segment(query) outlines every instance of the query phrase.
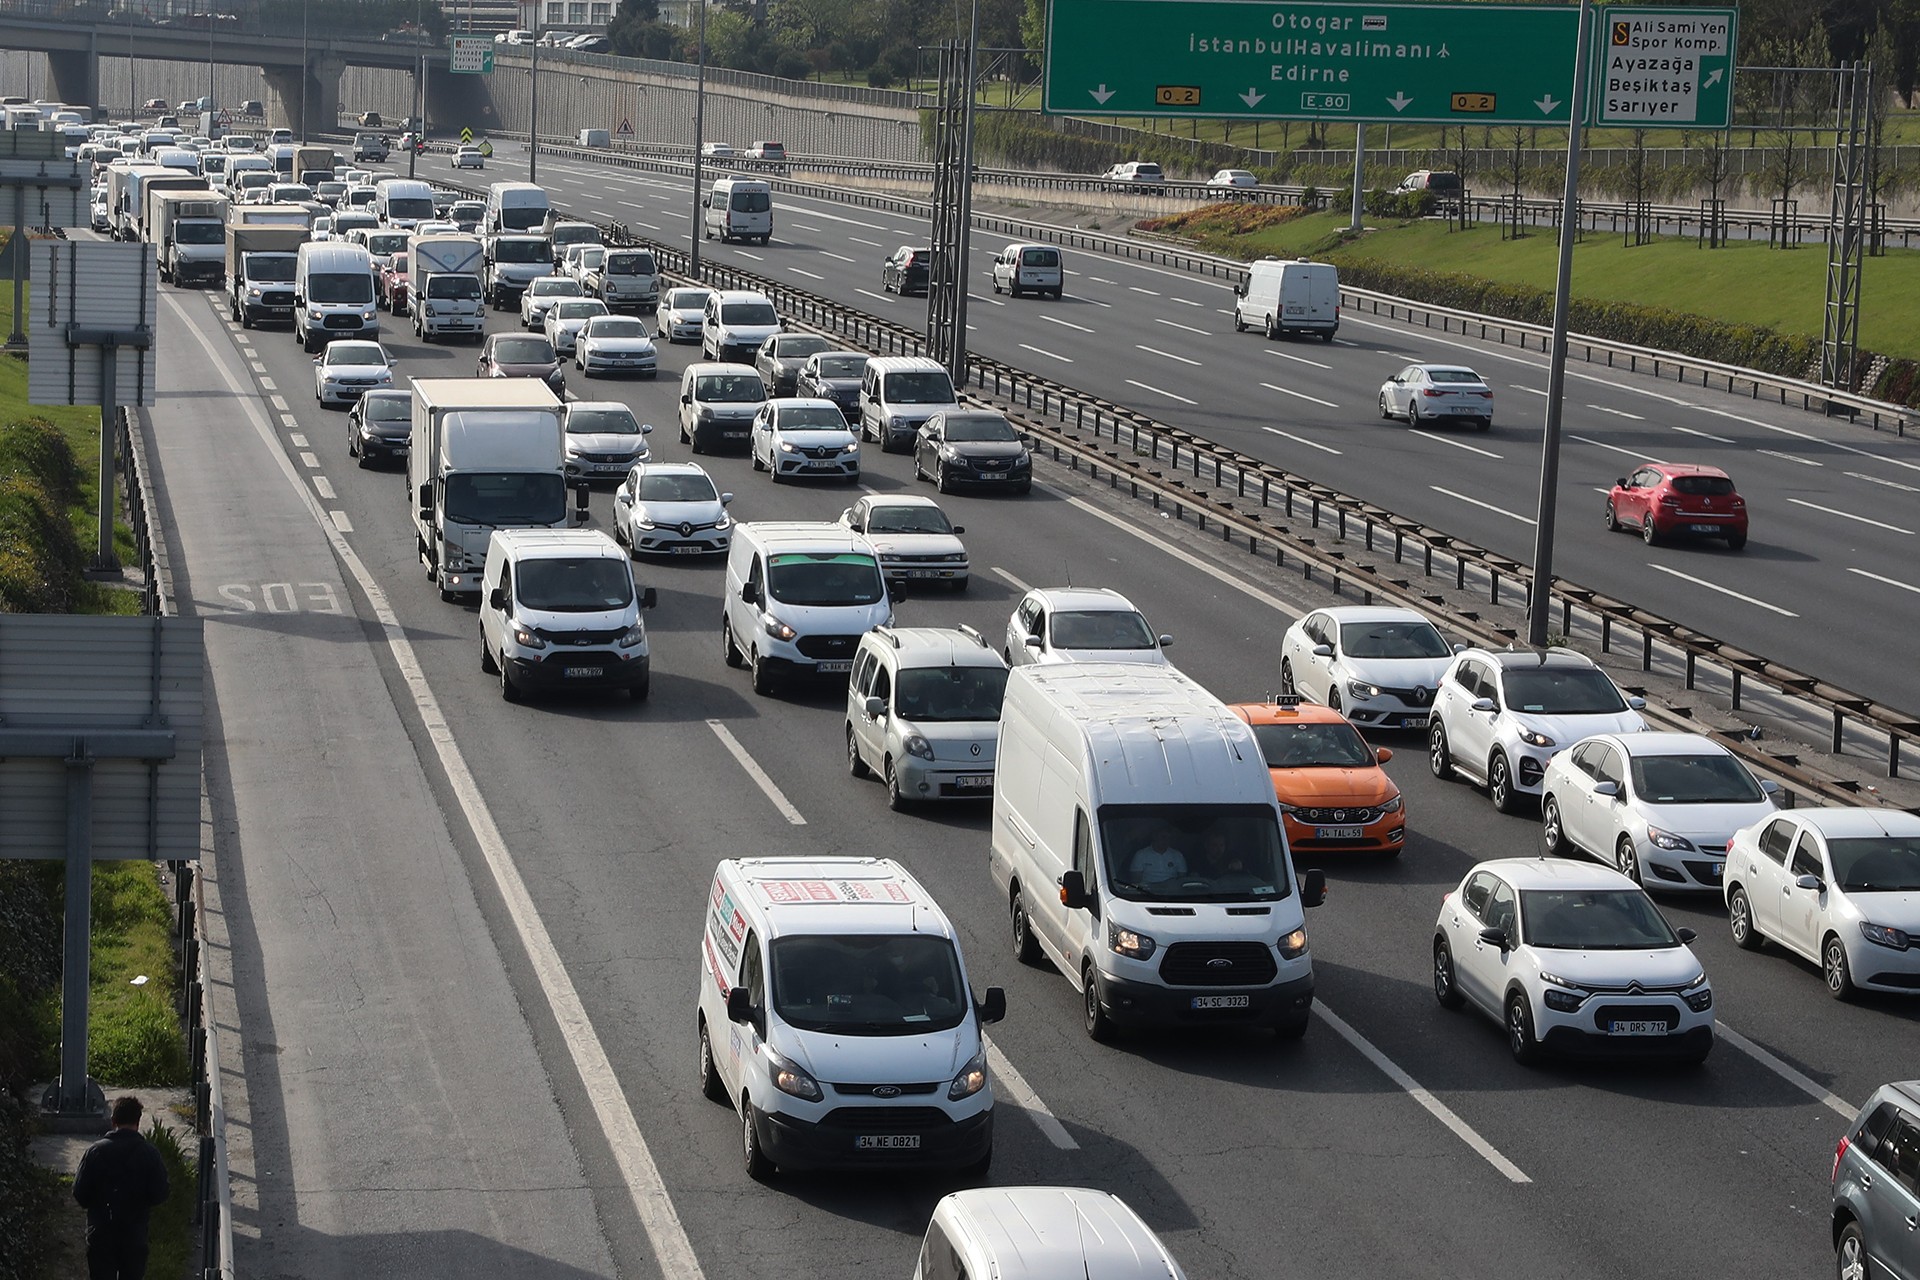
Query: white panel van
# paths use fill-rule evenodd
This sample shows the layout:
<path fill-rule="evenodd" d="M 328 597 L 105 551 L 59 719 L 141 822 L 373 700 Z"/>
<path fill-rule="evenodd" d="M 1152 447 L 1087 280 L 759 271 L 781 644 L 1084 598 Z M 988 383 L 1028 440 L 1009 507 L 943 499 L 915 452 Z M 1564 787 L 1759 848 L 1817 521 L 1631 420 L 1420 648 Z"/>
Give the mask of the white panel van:
<path fill-rule="evenodd" d="M 766 181 L 726 176 L 716 180 L 703 198 L 703 234 L 709 239 L 717 236 L 723 242 L 738 240 L 756 241 L 763 245 L 769 242 L 773 230 L 772 189 Z"/>
<path fill-rule="evenodd" d="M 525 691 L 582 688 L 625 690 L 634 701 L 647 698 L 650 687 L 649 645 L 641 610 L 654 607 L 655 589 L 636 590 L 629 556 L 606 532 L 586 529 L 494 529 L 489 538 L 479 612 L 483 671 L 500 676 L 502 697 L 518 703 Z"/>
<path fill-rule="evenodd" d="M 1236 332 L 1257 327 L 1271 340 L 1289 332 L 1316 335 L 1329 344 L 1338 330 L 1340 298 L 1337 270 L 1333 264 L 1316 263 L 1303 259 L 1284 261 L 1270 257 L 1249 264 L 1247 280 L 1238 287 L 1233 320 Z"/>
<path fill-rule="evenodd" d="M 891 599 L 876 554 L 867 539 L 834 522 L 758 522 L 737 524 L 728 557 L 724 587 L 721 651 L 728 666 L 750 668 L 754 692 L 765 697 L 784 678 L 820 676 L 848 678 L 860 638 L 874 626 L 892 623 Z"/>
<path fill-rule="evenodd" d="M 936 1205 L 916 1263 L 913 1280 L 1063 1280 L 1185 1280 L 1185 1273 L 1163 1243 L 1125 1202 L 1106 1191 L 1058 1186 L 980 1187 L 948 1194 Z"/>

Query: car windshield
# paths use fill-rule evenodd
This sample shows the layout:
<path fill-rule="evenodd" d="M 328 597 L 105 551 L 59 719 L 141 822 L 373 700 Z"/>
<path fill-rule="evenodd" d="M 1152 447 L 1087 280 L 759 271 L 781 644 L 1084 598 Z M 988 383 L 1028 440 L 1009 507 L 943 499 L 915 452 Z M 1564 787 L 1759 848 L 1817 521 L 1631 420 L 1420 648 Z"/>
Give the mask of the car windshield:
<path fill-rule="evenodd" d="M 377 192 L 371 187 L 349 188 L 344 198 L 345 203 L 351 206 L 360 206 L 373 204 L 377 197 Z"/>
<path fill-rule="evenodd" d="M 405 233 L 395 232 L 379 232 L 367 237 L 366 245 L 370 253 L 377 256 L 386 256 L 398 253 L 407 247 L 409 238 Z"/>
<path fill-rule="evenodd" d="M 444 516 L 458 523 L 489 527 L 560 523 L 566 516 L 567 491 L 563 477 L 557 473 L 502 473 L 456 472 L 447 476 L 444 483 Z"/>
<path fill-rule="evenodd" d="M 799 606 L 839 607 L 872 604 L 885 598 L 878 564 L 871 555 L 859 553 L 781 553 L 769 557 L 769 593 L 776 601 Z"/>
<path fill-rule="evenodd" d="M 450 207 L 447 217 L 456 222 L 476 222 L 484 215 L 485 207 L 481 202 L 457 202 Z"/>
<path fill-rule="evenodd" d="M 181 222 L 176 224 L 174 231 L 176 241 L 181 244 L 203 245 L 223 243 L 225 236 L 225 225 L 218 222 Z"/>
<path fill-rule="evenodd" d="M 1165 805 L 1105 805 L 1098 811 L 1106 890 L 1126 900 L 1208 902 L 1282 899 L 1291 893 L 1290 873 L 1274 809 L 1268 805 L 1169 804 Z"/>
<path fill-rule="evenodd" d="M 530 609 L 558 612 L 597 612 L 624 608 L 634 602 L 632 572 L 623 559 L 593 557 L 577 558 L 530 559 L 521 562 L 515 580 L 515 595 L 520 604 Z"/>
<path fill-rule="evenodd" d="M 1920 835 L 1828 839 L 1829 855 L 1834 873 L 1842 889 L 1849 892 L 1920 892 Z"/>
<path fill-rule="evenodd" d="M 1528 670 L 1508 670 L 1504 677 L 1504 687 L 1508 708 L 1524 713 L 1557 715 L 1612 714 L 1627 708 L 1617 688 L 1605 673 L 1591 668 L 1537 668 Z"/>
<path fill-rule="evenodd" d="M 905 720 L 921 722 L 991 722 L 999 719 L 1009 672 L 1004 666 L 957 666 L 903 669 L 899 672 L 894 697 L 894 710 Z"/>
<path fill-rule="evenodd" d="M 1343 721 L 1338 723 L 1262 723 L 1251 726 L 1268 768 L 1299 768 L 1320 767 L 1365 768 L 1376 763 L 1373 752 L 1350 724 Z"/>
<path fill-rule="evenodd" d="M 821 357 L 816 363 L 818 376 L 826 378 L 858 378 L 864 370 L 867 357 L 858 355 L 835 355 Z"/>
<path fill-rule="evenodd" d="M 362 417 L 374 421 L 405 421 L 411 418 L 411 395 L 367 395 L 362 402 Z"/>
<path fill-rule="evenodd" d="M 640 501 L 664 503 L 677 502 L 711 502 L 717 499 L 717 492 L 708 476 L 692 473 L 644 474 L 640 479 L 638 497 Z"/>
<path fill-rule="evenodd" d="M 600 234 L 597 228 L 587 225 L 567 225 L 563 224 L 555 227 L 550 235 L 554 244 L 561 247 L 578 244 L 597 243 L 600 239 Z"/>
<path fill-rule="evenodd" d="M 295 258 L 285 255 L 248 255 L 244 261 L 247 280 L 258 283 L 291 283 L 295 276 Z"/>
<path fill-rule="evenodd" d="M 570 433 L 583 433 L 641 435 L 640 425 L 632 410 L 624 407 L 587 409 L 575 407 L 569 410 L 566 416 L 566 430 Z"/>
<path fill-rule="evenodd" d="M 997 415 L 981 415 L 977 416 L 951 416 L 945 419 L 945 438 L 953 442 L 1018 442 L 1018 436 L 1004 418 Z"/>
<path fill-rule="evenodd" d="M 700 290 L 683 290 L 671 290 L 667 296 L 669 310 L 696 311 L 703 310 L 710 295 L 710 291 Z"/>
<path fill-rule="evenodd" d="M 1362 659 L 1427 659 L 1449 657 L 1449 648 L 1436 628 L 1424 619 L 1349 623 L 1340 625 L 1341 647 L 1348 657 Z"/>
<path fill-rule="evenodd" d="M 952 942 L 932 933 L 897 935 L 837 935 L 798 934 L 773 940 L 769 949 L 769 996 L 773 1009 L 786 1024 L 799 1030 L 849 1035 L 918 1035 L 955 1028 L 965 1020 L 970 1004 Z"/>
<path fill-rule="evenodd" d="M 748 326 L 772 326 L 778 323 L 777 316 L 771 304 L 764 302 L 734 302 L 722 304 L 720 314 L 722 324 Z"/>
<path fill-rule="evenodd" d="M 622 318 L 606 318 L 597 323 L 590 324 L 587 331 L 590 336 L 597 339 L 636 339 L 648 337 L 641 321 Z"/>
<path fill-rule="evenodd" d="M 541 364 L 554 362 L 556 358 L 552 345 L 543 337 L 514 335 L 502 338 L 496 344 L 493 351 L 495 362 L 507 364 Z"/>
<path fill-rule="evenodd" d="M 832 345 L 827 339 L 813 335 L 794 335 L 775 338 L 775 358 L 787 360 L 798 360 L 817 353 L 831 349 Z"/>
<path fill-rule="evenodd" d="M 272 180 L 271 174 L 263 170 L 249 170 L 239 173 L 239 182 L 241 189 L 249 191 L 271 186 Z"/>
<path fill-rule="evenodd" d="M 384 365 L 386 361 L 385 353 L 378 346 L 363 346 L 341 343 L 335 343 L 328 348 L 326 359 L 327 363 L 335 365 Z"/>
<path fill-rule="evenodd" d="M 531 239 L 499 239 L 494 242 L 493 252 L 495 261 L 520 264 L 552 261 L 551 248 L 547 241 Z"/>
<path fill-rule="evenodd" d="M 1713 753 L 1693 755 L 1637 755 L 1630 760 L 1633 792 L 1642 801 L 1657 804 L 1716 804 L 1755 803 L 1764 799 L 1765 793 L 1744 766 L 1731 755 Z"/>
<path fill-rule="evenodd" d="M 846 418 L 837 407 L 804 405 L 790 406 L 781 407 L 777 419 L 778 428 L 783 431 L 798 430 L 847 430 Z"/>
<path fill-rule="evenodd" d="M 736 374 L 704 375 L 696 379 L 695 391 L 697 400 L 724 403 L 747 403 L 765 400 L 765 387 L 757 375 Z"/>
<path fill-rule="evenodd" d="M 895 372 L 886 379 L 886 400 L 899 405 L 924 404 L 949 404 L 956 400 L 951 382 L 945 371 Z"/>
<path fill-rule="evenodd" d="M 560 320 L 581 320 L 606 313 L 605 304 L 597 300 L 562 301 L 554 310 Z"/>
<path fill-rule="evenodd" d="M 1686 475 L 1674 477 L 1670 483 L 1676 492 L 1692 496 L 1729 496 L 1735 492 L 1735 487 L 1729 478 L 1719 476 Z"/>
<path fill-rule="evenodd" d="M 1560 950 L 1635 950 L 1671 948 L 1680 945 L 1677 936 L 1644 892 L 1638 889 L 1540 890 L 1520 890 L 1519 899 L 1524 941 L 1533 947 Z"/>
<path fill-rule="evenodd" d="M 1057 611 L 1052 618 L 1052 643 L 1055 648 L 1129 650 L 1155 648 L 1156 640 L 1142 615 L 1132 610 Z"/>
<path fill-rule="evenodd" d="M 634 252 L 610 252 L 602 259 L 602 269 L 606 274 L 625 275 L 653 275 L 658 272 L 651 254 Z M 700 294 L 698 302 L 690 305 L 704 304 L 704 294 Z"/>
<path fill-rule="evenodd" d="M 771 208 L 771 197 L 769 192 L 758 190 L 736 190 L 731 193 L 730 208 L 734 211 L 749 213 L 759 213 L 768 212 Z"/>
<path fill-rule="evenodd" d="M 311 189 L 302 184 L 283 184 L 273 188 L 272 195 L 275 203 L 302 203 L 312 200 L 313 196 Z"/>
<path fill-rule="evenodd" d="M 1470 370 L 1439 368 L 1429 368 L 1425 372 L 1429 381 L 1438 384 L 1474 384 L 1483 382 L 1480 376 Z"/>
<path fill-rule="evenodd" d="M 907 505 L 877 505 L 870 510 L 866 525 L 867 533 L 882 533 L 950 534 L 953 527 L 942 510 L 933 506 Z"/>
<path fill-rule="evenodd" d="M 580 281 L 565 277 L 544 277 L 531 282 L 529 290 L 531 297 L 538 298 L 581 297 L 583 290 Z"/>
<path fill-rule="evenodd" d="M 455 300 L 479 300 L 482 296 L 482 286 L 476 276 L 437 273 L 428 276 L 426 292 L 429 298 Z"/>
<path fill-rule="evenodd" d="M 307 279 L 307 301 L 314 303 L 343 304 L 371 303 L 374 295 L 371 272 L 311 273 Z"/>

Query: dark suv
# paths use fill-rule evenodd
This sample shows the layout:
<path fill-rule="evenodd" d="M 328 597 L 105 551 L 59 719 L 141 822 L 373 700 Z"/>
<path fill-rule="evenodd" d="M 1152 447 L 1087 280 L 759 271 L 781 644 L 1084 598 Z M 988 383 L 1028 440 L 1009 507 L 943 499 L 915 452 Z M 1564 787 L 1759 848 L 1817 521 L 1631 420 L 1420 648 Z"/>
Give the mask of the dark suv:
<path fill-rule="evenodd" d="M 883 292 L 891 291 L 904 296 L 911 293 L 926 294 L 930 286 L 931 248 L 902 246 L 883 265 L 881 277 Z"/>
<path fill-rule="evenodd" d="M 1837 1274 L 1843 1277 L 1920 1277 L 1920 1080 L 1885 1084 L 1872 1095 L 1836 1148 L 1832 1177 L 1831 1230 L 1837 1257 Z"/>

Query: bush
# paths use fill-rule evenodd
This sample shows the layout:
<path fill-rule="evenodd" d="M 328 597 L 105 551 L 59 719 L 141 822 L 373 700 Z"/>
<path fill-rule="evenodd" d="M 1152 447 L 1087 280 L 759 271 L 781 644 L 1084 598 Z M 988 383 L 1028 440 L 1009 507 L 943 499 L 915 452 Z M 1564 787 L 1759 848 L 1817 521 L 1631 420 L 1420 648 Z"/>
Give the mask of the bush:
<path fill-rule="evenodd" d="M 42 1168 L 33 1160 L 29 1144 L 31 1125 L 26 1105 L 11 1094 L 0 1092 L 0 1280 L 32 1280 L 42 1274 L 44 1252 L 53 1233 L 47 1224 L 58 1207 L 59 1179 L 52 1171 Z"/>
<path fill-rule="evenodd" d="M 1363 208 L 1368 215 L 1381 218 L 1404 220 L 1414 220 L 1428 216 L 1436 211 L 1437 201 L 1434 195 L 1429 191 L 1390 192 L 1382 190 L 1373 190 L 1363 193 Z"/>
<path fill-rule="evenodd" d="M 61 906 L 63 865 L 53 861 L 0 861 L 0 1093 L 18 1093 L 34 1081 L 47 1078 L 56 1070 L 55 1040 L 58 1028 L 52 1023 L 50 994 L 58 988 L 62 963 Z"/>
<path fill-rule="evenodd" d="M 187 1073 L 183 1038 L 173 1006 L 176 962 L 172 951 L 172 912 L 152 864 L 143 862 L 110 862 L 95 865 L 93 899 L 92 992 L 89 1025 L 89 1073 L 122 1086 L 155 1086 L 184 1083 Z M 132 979 L 144 973 L 147 983 L 133 986 Z"/>
<path fill-rule="evenodd" d="M 148 1274 L 157 1277 L 178 1277 L 186 1275 L 196 1239 L 192 1221 L 198 1191 L 196 1158 L 186 1150 L 176 1134 L 155 1120 L 145 1134 L 159 1154 L 166 1169 L 170 1192 L 168 1200 L 153 1210 L 149 1222 L 150 1248 Z"/>
<path fill-rule="evenodd" d="M 55 427 L 41 419 L 25 419 L 0 428 L 0 612 L 70 613 L 79 587 L 83 555 L 66 508 L 80 487 L 80 477 L 70 447 Z"/>
<path fill-rule="evenodd" d="M 888 89 L 894 86 L 895 79 L 891 72 L 884 67 L 876 65 L 869 68 L 866 76 L 868 86 L 879 89 Z"/>

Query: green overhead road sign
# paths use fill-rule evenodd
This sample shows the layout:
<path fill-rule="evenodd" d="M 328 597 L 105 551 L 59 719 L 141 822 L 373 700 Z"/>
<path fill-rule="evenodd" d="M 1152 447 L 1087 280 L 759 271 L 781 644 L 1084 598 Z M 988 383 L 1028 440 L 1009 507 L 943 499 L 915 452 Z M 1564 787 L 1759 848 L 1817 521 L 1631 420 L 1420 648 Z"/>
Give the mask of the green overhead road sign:
<path fill-rule="evenodd" d="M 1598 54 L 1590 93 L 1596 125 L 1663 126 L 1722 129 L 1730 124 L 1737 12 L 1733 9 L 1635 8 L 1615 6 L 1603 10 L 1594 42 Z"/>
<path fill-rule="evenodd" d="M 494 68 L 494 42 L 491 36 L 466 36 L 456 35 L 449 37 L 450 47 L 449 70 L 454 73 L 491 74 Z"/>

